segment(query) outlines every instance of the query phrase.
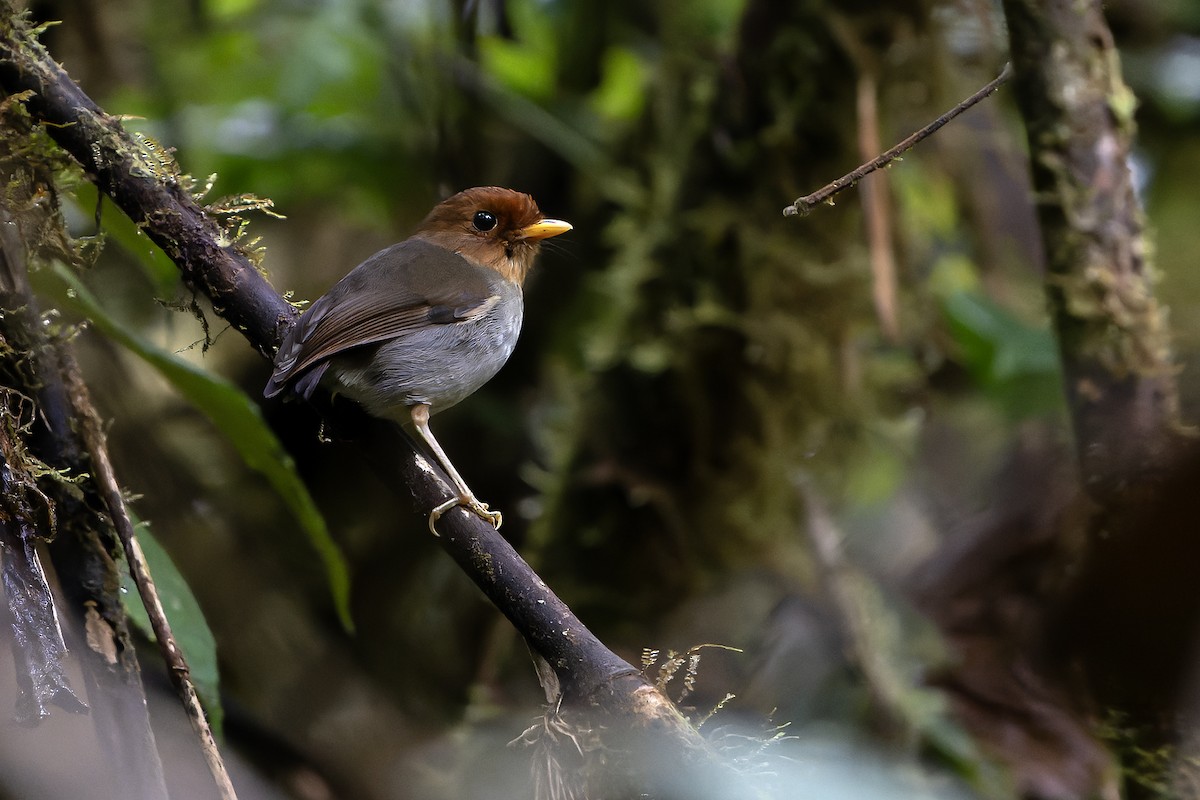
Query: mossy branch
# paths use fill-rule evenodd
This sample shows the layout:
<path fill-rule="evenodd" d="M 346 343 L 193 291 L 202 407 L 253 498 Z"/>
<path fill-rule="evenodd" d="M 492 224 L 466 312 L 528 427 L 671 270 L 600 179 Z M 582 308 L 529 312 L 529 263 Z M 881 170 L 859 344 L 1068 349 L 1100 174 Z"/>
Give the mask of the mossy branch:
<path fill-rule="evenodd" d="M 5 4 L 4 22 L 0 23 L 0 88 L 10 94 L 33 92 L 25 103 L 30 112 L 98 185 L 178 266 L 187 284 L 210 298 L 217 313 L 233 325 L 261 354 L 270 357 L 297 314 L 243 255 L 222 239 L 221 230 L 180 184 L 177 170 L 163 170 L 156 160 L 149 162 L 137 140 L 86 96 L 36 40 L 24 22 Z M 647 773 L 675 774 L 685 760 L 694 774 L 698 764 L 736 781 L 736 775 L 708 750 L 704 741 L 640 672 L 601 643 L 491 526 L 459 507 L 442 518 L 439 543 L 525 637 L 534 652 L 551 665 L 567 702 L 604 715 L 607 727 L 658 739 L 663 752 L 679 756 L 643 766 Z M 431 509 L 449 496 L 445 483 L 411 446 L 399 446 L 397 428 L 361 418 L 353 409 L 322 406 L 323 415 L 336 419 L 338 430 L 370 428 L 359 443 L 372 454 L 384 479 L 404 480 L 423 509 Z"/>
<path fill-rule="evenodd" d="M 1103 506 L 1132 487 L 1154 483 L 1170 465 L 1181 441 L 1176 381 L 1165 311 L 1156 301 L 1142 212 L 1136 197 L 1129 165 L 1133 138 L 1133 95 L 1121 78 L 1117 52 L 1098 0 L 1005 0 L 1012 53 L 1015 95 L 1026 124 L 1032 174 L 1047 265 L 1047 289 L 1062 358 L 1067 395 L 1085 487 Z"/>

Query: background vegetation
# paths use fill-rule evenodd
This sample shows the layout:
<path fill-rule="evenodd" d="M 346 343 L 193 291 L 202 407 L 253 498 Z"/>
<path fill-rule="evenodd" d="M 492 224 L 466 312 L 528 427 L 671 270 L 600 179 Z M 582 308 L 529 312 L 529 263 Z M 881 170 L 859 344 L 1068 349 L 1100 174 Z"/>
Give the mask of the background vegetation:
<path fill-rule="evenodd" d="M 501 184 L 526 191 L 576 230 L 547 249 L 527 291 L 527 323 L 515 358 L 483 392 L 437 419 L 439 437 L 479 496 L 505 512 L 505 534 L 595 633 L 636 664 L 644 648 L 681 651 L 706 642 L 739 649 L 704 649 L 691 705 L 704 711 L 735 694 L 706 725 L 715 735 L 792 736 L 773 745 L 799 766 L 798 797 L 1077 796 L 1098 786 L 1166 796 L 1197 689 L 1191 620 L 1170 617 L 1152 571 L 1112 573 L 1139 601 L 1071 611 L 1128 658 L 1171 668 L 1172 684 L 1155 687 L 1153 673 L 1111 668 L 1084 707 L 1030 680 L 1023 695 L 982 698 L 1010 712 L 980 718 L 959 672 L 983 652 L 1003 674 L 1012 620 L 1042 613 L 1048 586 L 1079 567 L 1058 537 L 1080 505 L 1054 341 L 1044 307 L 1041 258 L 1020 121 L 1006 89 L 920 146 L 876 184 L 798 220 L 779 211 L 940 113 L 999 73 L 1007 47 L 999 7 L 981 0 L 850 3 L 744 0 L 415 2 L 262 0 L 34 3 L 34 19 L 62 19 L 41 38 L 92 97 L 199 178 L 216 174 L 211 196 L 268 196 L 283 218 L 243 212 L 274 286 L 312 299 L 372 252 L 405 236 L 437 199 L 468 185 Z M 87 378 L 109 428 L 118 475 L 195 596 L 215 639 L 226 743 L 241 790 L 265 797 L 425 798 L 527 796 L 528 750 L 507 746 L 540 710 L 541 694 L 518 636 L 432 542 L 404 487 L 381 486 L 350 449 L 322 441 L 315 415 L 300 404 L 263 404 L 349 564 L 353 634 L 341 626 L 324 571 L 278 481 L 248 466 L 233 440 L 128 344 L 130 335 L 227 379 L 258 399 L 269 365 L 207 309 L 185 314 L 194 300 L 120 214 L 82 183 L 73 194 L 73 235 L 104 238 L 104 250 L 81 278 L 113 325 L 94 324 L 78 337 Z M 1154 235 L 1160 298 L 1171 307 L 1185 420 L 1196 416 L 1200 286 L 1192 263 L 1200 150 L 1200 9 L 1192 4 L 1122 0 L 1106 6 L 1139 107 L 1136 173 Z M 78 742 L 71 765 L 43 757 L 75 734 L 60 713 L 31 733 L 3 728 L 0 759 L 25 765 L 51 796 L 74 796 L 96 754 Z M 170 783 L 199 798 L 205 780 L 170 696 L 153 700 Z M 1056 676 L 1076 668 L 1085 647 L 1046 655 Z M 1172 649 L 1132 635 L 1161 618 Z M 147 682 L 166 684 L 152 655 L 143 661 Z M 869 234 L 868 216 L 883 215 L 883 236 Z M 879 276 L 893 261 L 895 289 Z"/>

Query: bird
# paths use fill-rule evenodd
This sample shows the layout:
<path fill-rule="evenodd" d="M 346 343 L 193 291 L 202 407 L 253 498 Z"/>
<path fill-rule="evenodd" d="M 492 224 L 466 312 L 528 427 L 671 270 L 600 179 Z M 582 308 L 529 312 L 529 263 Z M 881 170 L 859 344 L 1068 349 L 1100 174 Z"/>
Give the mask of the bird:
<path fill-rule="evenodd" d="M 431 431 L 429 417 L 464 400 L 491 379 L 507 361 L 516 345 L 524 314 L 523 285 L 544 240 L 572 230 L 570 223 L 545 217 L 530 195 L 500 186 L 467 188 L 436 205 L 408 239 L 377 252 L 349 272 L 301 315 L 282 340 L 263 396 L 273 398 L 288 388 L 307 400 L 320 384 L 361 404 L 370 414 L 403 424 L 409 422 L 453 484 L 453 496 L 433 509 L 428 519 L 429 530 L 437 536 L 436 522 L 449 510 L 460 504 L 499 529 L 503 515 L 475 497 Z"/>

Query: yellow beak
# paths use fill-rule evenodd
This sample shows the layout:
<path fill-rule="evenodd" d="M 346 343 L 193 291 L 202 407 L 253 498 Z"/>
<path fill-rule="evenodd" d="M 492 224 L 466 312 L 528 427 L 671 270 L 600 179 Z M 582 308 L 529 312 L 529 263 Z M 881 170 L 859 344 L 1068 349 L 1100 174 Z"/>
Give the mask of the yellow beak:
<path fill-rule="evenodd" d="M 543 219 L 519 230 L 520 239 L 535 240 L 535 241 L 553 237 L 571 230 L 573 226 L 567 222 L 553 219 Z"/>

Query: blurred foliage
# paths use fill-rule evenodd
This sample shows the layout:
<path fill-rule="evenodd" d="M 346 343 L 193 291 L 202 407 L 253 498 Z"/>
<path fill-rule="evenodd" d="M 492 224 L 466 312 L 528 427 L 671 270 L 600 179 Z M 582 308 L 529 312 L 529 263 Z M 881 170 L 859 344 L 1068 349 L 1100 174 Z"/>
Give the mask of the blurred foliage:
<path fill-rule="evenodd" d="M 1062 407 L 1061 376 L 1055 342 L 1048 329 L 1029 326 L 986 297 L 966 292 L 957 292 L 945 298 L 944 309 L 949 325 L 949 330 L 958 349 L 958 357 L 980 387 L 1016 417 L 1053 411 Z"/>
<path fill-rule="evenodd" d="M 921 566 L 1007 514 L 1019 517 L 1047 493 L 1037 477 L 1007 468 L 1022 453 L 1049 469 L 1070 462 L 1054 343 L 1047 324 L 1020 126 L 1003 91 L 887 170 L 902 335 L 892 342 L 878 330 L 860 194 L 848 192 L 802 221 L 782 218 L 783 206 L 865 160 L 857 145 L 859 74 L 872 69 L 884 145 L 906 135 L 991 78 L 1004 57 L 1003 30 L 993 3 L 916 0 L 890 4 L 721 0 L 643 2 L 296 0 L 94 1 L 83 5 L 44 3 L 37 13 L 65 21 L 45 34 L 52 51 L 105 109 L 168 148 L 190 175 L 217 175 L 212 194 L 268 196 L 288 219 L 254 219 L 274 285 L 309 300 L 378 248 L 403 237 L 439 197 L 465 186 L 498 183 L 531 192 L 548 214 L 572 221 L 576 231 L 549 247 L 527 291 L 527 325 L 514 359 L 484 391 L 438 420 L 439 437 L 479 495 L 506 512 L 505 532 L 593 629 L 632 660 L 647 645 L 684 652 L 702 640 L 744 650 L 705 657 L 693 699 L 702 708 L 738 693 L 709 724 L 757 729 L 774 708 L 791 724 L 792 754 L 821 774 L 876 763 L 862 742 L 887 742 L 898 760 L 879 764 L 880 786 L 907 784 L 914 770 L 946 790 L 1010 798 L 1012 784 L 974 747 L 923 677 L 944 658 L 931 629 L 904 601 Z M 321 574 L 296 546 L 293 512 L 333 565 L 315 514 L 242 396 L 211 412 L 212 429 L 156 375 L 101 340 L 86 339 L 89 378 L 111 418 L 119 471 L 208 616 L 219 645 L 230 741 L 296 796 L 295 775 L 319 776 L 339 797 L 492 797 L 505 782 L 476 761 L 518 734 L 539 698 L 519 640 L 434 546 L 401 487 L 380 487 L 354 454 L 318 441 L 318 422 L 298 403 L 264 407 L 349 562 L 354 639 L 340 629 Z M 1200 283 L 1191 264 L 1195 175 L 1200 166 L 1200 97 L 1194 92 L 1200 19 L 1191 5 L 1123 1 L 1108 6 L 1141 107 L 1140 173 L 1183 364 L 1200 354 Z M 184 313 L 193 299 L 138 231 L 85 187 L 77 191 L 76 235 L 106 234 L 110 246 L 83 281 L 125 333 L 112 337 L 173 375 L 222 375 L 257 398 L 268 368 L 200 303 L 211 332 Z M 832 577 L 811 549 L 802 483 L 830 504 L 870 625 L 857 643 L 828 604 Z M 880 675 L 911 738 L 900 743 L 874 727 L 880 694 L 854 648 L 889 665 Z M 1183 374 L 1185 408 L 1199 395 L 1192 369 Z"/>

